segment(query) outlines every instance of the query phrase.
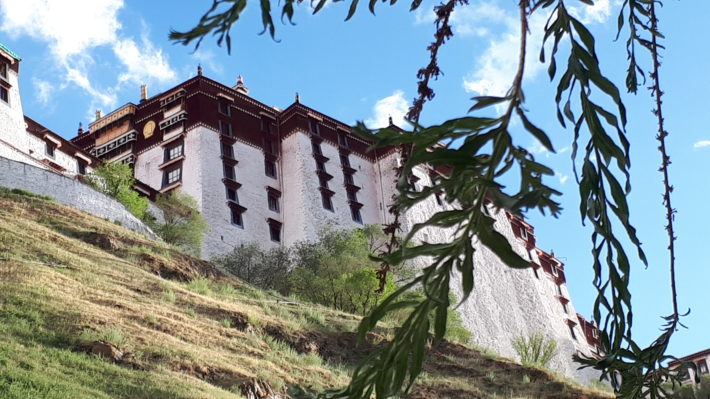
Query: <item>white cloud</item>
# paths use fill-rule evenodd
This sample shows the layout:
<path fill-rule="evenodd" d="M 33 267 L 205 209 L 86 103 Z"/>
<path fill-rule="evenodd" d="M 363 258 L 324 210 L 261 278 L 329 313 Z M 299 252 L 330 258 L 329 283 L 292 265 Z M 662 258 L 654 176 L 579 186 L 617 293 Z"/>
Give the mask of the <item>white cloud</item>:
<path fill-rule="evenodd" d="M 481 56 L 476 60 L 476 69 L 465 78 L 463 84 L 465 91 L 487 96 L 502 96 L 507 93 L 517 70 L 518 63 L 520 40 L 518 21 L 512 14 L 492 5 L 486 5 L 483 9 L 488 9 L 487 14 L 496 17 L 490 21 L 501 23 L 505 26 L 503 33 L 495 36 L 490 40 L 488 46 Z M 544 65 L 537 60 L 543 35 L 543 28 L 548 16 L 538 13 L 530 18 L 529 24 L 531 33 L 528 37 L 528 44 L 525 68 L 525 79 L 533 79 L 544 69 Z"/>
<path fill-rule="evenodd" d="M 158 49 L 148 40 L 147 36 L 143 35 L 141 46 L 132 39 L 125 39 L 117 41 L 113 46 L 114 53 L 119 60 L 125 67 L 125 72 L 121 73 L 118 78 L 119 83 L 130 82 L 139 84 L 150 81 L 169 82 L 176 78 L 176 73 L 170 66 L 162 50 Z"/>
<path fill-rule="evenodd" d="M 433 23 L 436 19 L 436 15 L 434 11 L 433 7 L 420 6 L 414 13 L 415 21 L 415 25 L 429 24 Z"/>
<path fill-rule="evenodd" d="M 514 29 L 517 21 L 508 14 L 504 10 L 489 2 L 481 3 L 480 2 L 473 5 L 456 8 L 452 14 L 450 20 L 455 34 L 463 36 L 477 36 L 482 37 L 490 34 L 490 29 L 485 25 L 496 24 L 503 24 Z"/>
<path fill-rule="evenodd" d="M 93 114 L 96 107 L 114 108 L 117 103 L 117 90 L 125 83 L 167 82 L 176 78 L 176 74 L 170 66 L 164 53 L 150 42 L 145 34 L 141 38 L 140 42 L 120 33 L 122 26 L 117 16 L 124 5 L 124 0 L 0 0 L 0 30 L 14 37 L 27 36 L 40 42 L 46 43 L 55 64 L 63 73 L 64 82 L 54 82 L 52 89 L 44 83 L 35 84 L 42 102 L 50 101 L 53 93 L 70 85 L 76 85 L 92 98 L 89 112 Z M 116 77 L 116 84 L 107 83 L 112 78 L 103 73 L 101 85 L 90 78 L 94 63 L 91 52 L 101 47 L 110 47 L 124 71 Z"/>
<path fill-rule="evenodd" d="M 541 144 L 539 140 L 535 139 L 533 142 L 527 149 L 528 152 L 535 155 L 539 155 L 543 154 L 548 157 L 549 157 L 550 151 Z"/>
<path fill-rule="evenodd" d="M 54 85 L 50 82 L 45 80 L 34 78 L 32 82 L 35 89 L 35 96 L 38 101 L 44 106 L 49 104 L 55 89 Z"/>
<path fill-rule="evenodd" d="M 611 14 L 611 5 L 610 0 L 595 0 L 593 5 L 582 4 L 579 6 L 569 8 L 571 14 L 580 20 L 583 24 L 598 23 L 605 23 Z"/>
<path fill-rule="evenodd" d="M 192 58 L 196 60 L 201 65 L 202 65 L 211 71 L 218 74 L 223 74 L 224 70 L 223 66 L 215 60 L 217 55 L 211 50 L 205 50 L 201 48 L 192 54 Z M 190 71 L 193 72 L 195 68 L 191 68 Z"/>
<path fill-rule="evenodd" d="M 0 0 L 0 8 L 3 18 L 2 31 L 16 37 L 24 34 L 39 40 L 49 42 L 52 53 L 62 61 L 66 61 L 69 56 L 80 54 L 89 48 L 109 43 L 116 39 L 116 33 L 120 26 L 117 17 L 118 10 L 123 7 L 123 0 L 24 0 L 20 1 L 12 0 Z"/>
<path fill-rule="evenodd" d="M 404 92 L 401 90 L 396 90 L 392 95 L 378 100 L 373 108 L 373 116 L 365 121 L 365 123 L 369 128 L 382 128 L 389 125 L 389 118 L 391 117 L 394 124 L 400 127 L 404 127 L 406 123 L 404 118 L 409 108 L 409 103 L 404 97 Z"/>
<path fill-rule="evenodd" d="M 478 1 L 455 12 L 459 33 L 483 35 L 491 38 L 486 49 L 476 58 L 474 70 L 462 80 L 465 91 L 481 95 L 504 96 L 509 89 L 517 69 L 520 43 L 520 30 L 517 10 L 500 8 L 493 2 Z M 543 30 L 550 13 L 539 10 L 529 18 L 529 31 L 525 67 L 525 80 L 534 79 L 545 69 L 545 65 L 539 62 L 538 57 L 542 43 Z M 604 23 L 611 14 L 612 5 L 609 0 L 596 0 L 594 6 L 579 6 L 574 10 L 584 23 Z M 493 34 L 493 27 L 497 33 Z"/>
<path fill-rule="evenodd" d="M 569 146 L 564 147 L 556 149 L 555 153 L 553 153 L 546 148 L 541 144 L 539 140 L 533 138 L 533 142 L 525 149 L 530 153 L 534 155 L 544 155 L 547 159 L 552 155 L 560 155 L 570 150 Z"/>
<path fill-rule="evenodd" d="M 710 140 L 701 140 L 693 144 L 693 148 L 702 148 L 710 146 Z"/>
<path fill-rule="evenodd" d="M 564 184 L 569 178 L 569 176 L 565 174 L 559 173 L 561 172 L 556 172 L 555 175 L 558 179 L 560 183 L 560 184 Z"/>

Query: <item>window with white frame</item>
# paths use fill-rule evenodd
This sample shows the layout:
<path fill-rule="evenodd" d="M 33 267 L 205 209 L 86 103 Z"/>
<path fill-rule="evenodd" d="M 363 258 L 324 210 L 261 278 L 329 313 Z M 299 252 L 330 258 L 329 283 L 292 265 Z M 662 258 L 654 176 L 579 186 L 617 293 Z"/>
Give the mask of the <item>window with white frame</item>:
<path fill-rule="evenodd" d="M 174 145 L 165 149 L 164 156 L 164 162 L 166 162 L 177 158 L 183 155 L 183 143 L 179 143 L 179 144 Z"/>
<path fill-rule="evenodd" d="M 181 166 L 165 171 L 163 177 L 163 187 L 166 187 L 181 181 L 182 175 L 182 166 Z"/>

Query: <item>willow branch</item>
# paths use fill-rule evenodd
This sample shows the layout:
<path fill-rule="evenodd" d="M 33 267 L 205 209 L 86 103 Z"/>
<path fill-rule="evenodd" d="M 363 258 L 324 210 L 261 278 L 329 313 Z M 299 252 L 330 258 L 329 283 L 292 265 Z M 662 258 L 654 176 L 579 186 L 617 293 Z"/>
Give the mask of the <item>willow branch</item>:
<path fill-rule="evenodd" d="M 449 0 L 446 4 L 441 4 L 434 9 L 437 16 L 436 25 L 435 40 L 426 48 L 430 53 L 430 60 L 427 66 L 418 70 L 417 77 L 421 80 L 417 83 L 419 96 L 413 102 L 406 116 L 407 120 L 413 122 L 416 130 L 425 101 L 433 99 L 435 93 L 429 86 L 429 82 L 442 74 L 438 64 L 438 51 L 454 34 L 449 22 L 450 17 L 457 4 L 468 4 L 468 0 Z M 394 198 L 394 204 L 389 210 L 394 216 L 393 221 L 385 226 L 383 230 L 389 237 L 385 250 L 379 255 L 389 255 L 400 245 L 396 234 L 401 230 L 400 213 L 396 206 L 397 198 Z M 387 276 L 391 268 L 389 264 L 383 262 L 376 274 L 379 281 L 378 293 L 384 292 Z M 409 157 L 410 147 L 402 144 L 399 148 L 401 163 L 404 164 Z M 400 178 L 403 169 L 401 165 L 397 170 L 397 182 Z"/>
<path fill-rule="evenodd" d="M 429 86 L 430 80 L 438 78 L 442 73 L 438 65 L 438 52 L 445 42 L 453 36 L 453 31 L 449 23 L 450 17 L 456 6 L 468 4 L 468 0 L 449 0 L 446 4 L 441 4 L 434 9 L 437 16 L 436 25 L 435 40 L 426 48 L 430 53 L 430 60 L 428 65 L 418 71 L 417 76 L 419 78 L 418 85 L 418 91 L 419 95 L 414 101 L 406 116 L 407 119 L 417 124 L 424 105 L 427 100 L 433 99 L 435 93 Z"/>
<path fill-rule="evenodd" d="M 674 217 L 676 210 L 672 207 L 671 198 L 673 187 L 670 182 L 669 173 L 670 158 L 667 153 L 666 140 L 669 132 L 665 129 L 662 105 L 662 97 L 664 93 L 661 89 L 659 71 L 660 69 L 658 35 L 658 19 L 656 15 L 655 0 L 650 3 L 649 13 L 651 26 L 651 51 L 653 66 L 653 70 L 651 77 L 653 84 L 649 88 L 655 100 L 655 109 L 652 111 L 657 118 L 658 124 L 658 133 L 656 138 L 659 142 L 659 149 L 661 156 L 661 164 L 660 171 L 663 176 L 664 193 L 663 194 L 663 203 L 666 209 L 666 229 L 668 236 L 669 243 L 668 247 L 673 309 L 673 320 L 674 324 L 678 322 L 679 314 L 677 299 L 677 294 L 675 264 L 675 242 L 677 238 L 674 232 Z"/>

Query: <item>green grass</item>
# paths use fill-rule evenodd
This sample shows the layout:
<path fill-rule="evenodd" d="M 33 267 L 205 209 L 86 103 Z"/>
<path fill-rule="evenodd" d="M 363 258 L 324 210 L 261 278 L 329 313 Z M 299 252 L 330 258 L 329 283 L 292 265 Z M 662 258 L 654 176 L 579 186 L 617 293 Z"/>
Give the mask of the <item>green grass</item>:
<path fill-rule="evenodd" d="M 359 317 L 308 303 L 285 304 L 274 296 L 229 277 L 215 277 L 206 265 L 181 255 L 171 246 L 151 240 L 114 224 L 40 198 L 0 189 L 0 265 L 0 398 L 239 398 L 238 385 L 252 378 L 262 378 L 278 391 L 294 383 L 318 390 L 345 385 L 358 359 L 368 354 L 352 340 Z M 544 386 L 553 385 L 559 399 L 579 397 L 579 389 L 565 385 L 544 372 L 489 358 L 474 349 L 446 343 L 443 348 L 433 352 L 425 366 L 425 375 L 417 387 L 426 387 L 438 397 L 495 397 L 503 385 L 506 397 L 544 397 Z M 99 340 L 112 343 L 124 352 L 124 359 L 118 364 L 88 353 L 88 345 Z M 99 234 L 120 241 L 120 249 L 104 250 L 87 240 Z M 381 326 L 372 346 L 392 335 L 392 325 Z M 496 377 L 492 385 L 485 377 L 489 372 Z M 180 277 L 172 280 L 160 277 L 174 273 Z M 521 375 L 530 375 L 527 383 Z"/>

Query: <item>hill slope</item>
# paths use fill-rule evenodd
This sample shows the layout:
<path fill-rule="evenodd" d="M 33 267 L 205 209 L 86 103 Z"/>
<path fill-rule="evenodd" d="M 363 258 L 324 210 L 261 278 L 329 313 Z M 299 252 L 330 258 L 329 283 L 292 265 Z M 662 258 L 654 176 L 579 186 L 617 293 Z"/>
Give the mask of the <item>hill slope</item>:
<path fill-rule="evenodd" d="M 344 385 L 355 362 L 387 337 L 387 328 L 371 336 L 370 343 L 356 347 L 354 333 L 359 318 L 318 306 L 288 302 L 222 275 L 209 264 L 189 257 L 160 242 L 156 242 L 114 224 L 34 196 L 0 189 L 0 398 L 240 398 L 241 387 L 248 387 L 256 381 L 264 381 L 279 393 L 290 383 L 319 389 Z M 432 352 L 421 381 L 410 398 L 604 398 L 609 396 L 571 386 L 540 370 L 526 368 L 504 359 L 497 359 L 460 345 L 446 342 Z M 89 353 L 112 352 L 114 360 Z"/>

